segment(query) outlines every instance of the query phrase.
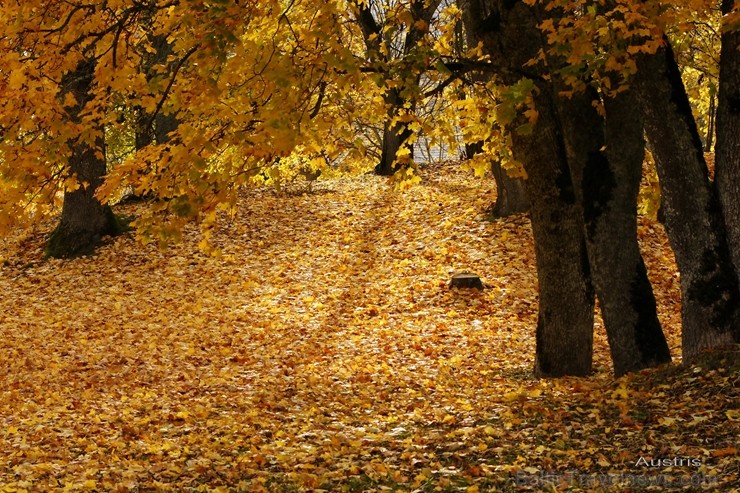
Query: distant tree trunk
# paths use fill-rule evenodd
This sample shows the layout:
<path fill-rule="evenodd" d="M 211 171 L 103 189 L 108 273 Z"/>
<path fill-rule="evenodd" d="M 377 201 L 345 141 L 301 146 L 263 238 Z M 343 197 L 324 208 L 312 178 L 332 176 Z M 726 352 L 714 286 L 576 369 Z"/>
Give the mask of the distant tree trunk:
<path fill-rule="evenodd" d="M 700 137 L 671 47 L 666 37 L 665 44 L 655 55 L 642 55 L 638 61 L 637 88 L 647 136 L 651 143 L 661 187 L 666 229 L 675 255 L 681 278 L 683 339 L 682 343 L 684 361 L 691 362 L 702 350 L 732 343 L 740 320 L 740 298 L 737 275 L 731 262 L 724 223 L 718 199 L 710 183 Z M 723 110 L 722 125 L 728 125 L 727 112 Z M 726 148 L 727 137 L 723 136 L 722 146 Z M 719 181 L 727 186 L 725 177 Z M 736 200 L 736 194 L 729 201 Z"/>
<path fill-rule="evenodd" d="M 49 238 L 45 252 L 51 257 L 68 258 L 91 253 L 98 244 L 103 236 L 116 234 L 120 231 L 116 218 L 108 205 L 101 204 L 95 196 L 95 192 L 102 183 L 106 170 L 104 138 L 104 130 L 101 124 L 97 131 L 97 136 L 93 144 L 79 140 L 70 143 L 72 153 L 69 159 L 69 174 L 76 177 L 80 186 L 77 190 L 65 192 L 60 223 Z M 81 113 L 85 105 L 91 98 L 91 87 L 94 76 L 95 60 L 83 60 L 74 71 L 67 74 L 62 78 L 60 95 L 62 99 L 70 92 L 78 102 L 74 107 L 66 109 L 68 121 L 79 124 L 81 120 Z"/>
<path fill-rule="evenodd" d="M 540 376 L 588 375 L 592 368 L 594 299 L 583 231 L 582 210 L 575 197 L 561 132 L 553 105 L 551 87 L 537 71 L 545 67 L 532 67 L 532 75 L 538 87 L 533 96 L 539 115 L 532 132 L 527 135 L 511 130 L 512 148 L 515 159 L 522 163 L 527 173 L 526 187 L 530 202 L 530 215 L 534 234 L 539 288 L 539 311 L 536 339 L 535 373 Z M 519 80 L 522 68 L 537 55 L 542 45 L 537 19 L 523 2 L 500 2 L 492 0 L 459 0 L 466 28 L 482 41 L 485 52 L 495 64 L 506 68 L 500 75 L 505 83 L 512 84 Z M 510 126 L 515 129 L 521 120 Z"/>
<path fill-rule="evenodd" d="M 736 273 L 740 278 L 740 30 L 727 30 L 722 35 L 722 45 L 720 57 L 720 65 L 715 154 L 715 183 L 727 229 L 728 241 Z M 732 0 L 723 0 L 722 5 L 722 14 L 728 14 L 737 6 L 737 2 Z"/>
<path fill-rule="evenodd" d="M 154 135 L 151 123 L 151 115 L 141 107 L 136 107 L 134 112 L 136 120 L 135 123 L 135 149 L 140 150 L 145 148 L 154 142 Z"/>
<path fill-rule="evenodd" d="M 171 138 L 171 133 L 178 129 L 179 123 L 180 123 L 175 114 L 166 114 L 158 113 L 155 118 L 155 128 L 154 130 L 155 140 L 157 144 L 163 144 L 169 142 Z"/>
<path fill-rule="evenodd" d="M 495 202 L 490 210 L 490 219 L 501 218 L 520 213 L 527 212 L 531 206 L 526 192 L 525 181 L 521 178 L 512 178 L 501 165 L 500 161 L 493 159 L 491 162 L 491 169 L 496 185 L 497 196 Z"/>
<path fill-rule="evenodd" d="M 409 128 L 407 123 L 401 122 L 392 123 L 392 121 L 399 113 L 399 111 L 405 111 L 404 106 L 406 103 L 402 97 L 399 88 L 390 88 L 386 96 L 385 101 L 389 108 L 388 115 L 384 127 L 381 156 L 379 163 L 375 167 L 375 174 L 382 176 L 391 176 L 400 169 L 400 163 L 396 163 L 399 150 L 404 146 L 408 146 L 410 153 L 410 159 L 413 159 L 413 146 L 408 143 L 409 140 L 415 133 Z M 413 108 L 407 111 L 413 112 Z"/>
<path fill-rule="evenodd" d="M 494 219 L 506 217 L 516 214 L 527 212 L 530 206 L 523 178 L 512 178 L 502 167 L 499 160 L 491 159 L 491 169 L 496 185 L 496 200 L 489 210 L 488 215 L 489 219 Z M 476 32 L 466 28 L 463 36 L 462 29 L 463 25 L 459 22 L 456 27 L 457 52 L 462 56 L 464 51 L 462 46 L 464 37 L 467 46 L 477 46 L 479 42 Z M 471 159 L 477 154 L 482 153 L 484 142 L 465 143 L 465 159 Z M 472 80 L 480 82 L 490 80 L 490 74 L 472 74 Z M 466 96 L 464 90 L 462 96 Z"/>
<path fill-rule="evenodd" d="M 179 124 L 175 115 L 162 113 L 162 109 L 154 115 L 138 107 L 136 113 L 135 144 L 137 150 L 142 149 L 153 143 L 162 144 L 169 140 L 169 133 L 176 130 Z M 151 41 L 155 52 L 145 60 L 142 69 L 146 75 L 148 81 L 157 75 L 161 75 L 161 72 L 155 72 L 153 67 L 160 67 L 166 64 L 169 56 L 173 53 L 172 47 L 165 36 L 160 35 L 153 37 Z M 168 71 L 172 72 L 171 65 Z"/>
<path fill-rule="evenodd" d="M 464 159 L 469 160 L 473 159 L 475 156 L 483 151 L 484 142 L 480 141 L 479 142 L 465 143 L 464 148 L 465 156 L 464 154 Z"/>
<path fill-rule="evenodd" d="M 591 274 L 603 317 L 611 352 L 614 371 L 617 376 L 670 361 L 670 352 L 657 316 L 656 303 L 639 248 L 637 233 L 637 202 L 644 151 L 643 129 L 631 92 L 625 92 L 613 97 L 605 96 L 606 120 L 601 116 L 594 105 L 600 99 L 595 90 L 588 86 L 584 92 L 574 94 L 571 98 L 557 97 L 571 171 L 577 196 L 583 205 L 585 234 Z"/>
<path fill-rule="evenodd" d="M 530 206 L 525 187 L 525 180 L 521 178 L 512 178 L 501 165 L 500 161 L 491 158 L 491 169 L 496 185 L 496 199 L 494 203 L 490 208 L 488 213 L 489 219 L 494 219 L 506 217 L 516 214 L 527 212 Z M 466 159 L 471 159 L 483 150 L 483 142 L 465 144 Z"/>

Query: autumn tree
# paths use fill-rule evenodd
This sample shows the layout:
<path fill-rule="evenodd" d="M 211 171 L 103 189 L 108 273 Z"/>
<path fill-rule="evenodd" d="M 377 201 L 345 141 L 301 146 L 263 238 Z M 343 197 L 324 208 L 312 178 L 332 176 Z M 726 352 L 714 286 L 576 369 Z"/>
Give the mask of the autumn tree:
<path fill-rule="evenodd" d="M 570 63 L 557 45 L 552 50 L 545 46 L 546 59 L 555 72 L 553 76 L 553 89 L 576 195 L 583 208 L 583 223 L 591 272 L 605 325 L 615 370 L 619 374 L 670 361 L 669 350 L 657 316 L 656 303 L 637 239 L 637 201 L 645 148 L 642 119 L 638 116 L 635 92 L 610 85 L 614 81 L 620 81 L 621 74 L 613 63 L 592 79 L 573 79 Z M 560 9 L 552 8 L 547 12 L 539 10 L 540 27 L 571 22 Z M 597 11 L 599 20 L 626 25 L 624 13 L 616 12 L 613 19 Z"/>
<path fill-rule="evenodd" d="M 740 198 L 740 138 L 738 130 L 740 126 L 740 6 L 736 0 L 722 0 L 721 11 L 725 18 L 722 30 L 721 43 L 717 116 L 717 131 L 715 173 L 715 185 L 727 230 L 728 241 L 736 273 L 740 278 Z M 736 334 L 735 339 L 739 338 Z"/>
<path fill-rule="evenodd" d="M 525 184 L 523 176 L 512 176 L 511 172 L 504 167 L 500 156 L 492 155 L 490 159 L 490 169 L 496 184 L 496 199 L 490 210 L 489 214 L 492 219 L 506 217 L 510 215 L 529 211 L 529 200 L 526 194 Z M 494 146 L 499 150 L 508 144 L 495 122 L 481 116 L 478 121 L 474 123 L 473 127 L 483 127 L 485 139 L 465 143 L 465 156 L 468 160 L 485 151 L 486 146 Z M 470 95 L 478 105 L 487 100 L 496 105 L 495 95 L 490 93 L 488 98 L 484 94 L 474 94 L 479 87 L 491 81 L 491 72 L 481 70 L 472 70 L 462 78 L 465 87 L 460 93 L 463 99 L 468 97 L 466 90 L 474 92 Z M 459 22 L 456 26 L 456 52 L 461 59 L 474 53 L 481 41 L 471 29 L 465 27 L 464 22 Z M 487 115 L 494 112 L 486 108 Z"/>
<path fill-rule="evenodd" d="M 235 200 L 237 191 L 267 163 L 291 154 L 298 146 L 329 159 L 344 151 L 336 146 L 316 144 L 328 134 L 345 135 L 334 116 L 311 118 L 323 110 L 337 89 L 360 74 L 350 50 L 342 44 L 340 4 L 329 3 L 318 13 L 308 2 L 220 4 L 196 1 L 182 3 L 163 0 L 122 6 L 100 3 L 51 2 L 42 9 L 26 3 L 3 7 L 1 86 L 3 91 L 1 170 L 8 191 L 2 198 L 3 223 L 7 226 L 19 221 L 38 221 L 55 210 L 59 190 L 66 191 L 61 231 L 66 231 L 70 216 L 82 218 L 92 232 L 67 234 L 65 238 L 99 238 L 111 230 L 106 222 L 88 217 L 86 212 L 72 214 L 78 192 L 99 205 L 102 212 L 128 186 L 137 194 L 156 198 L 137 220 L 138 233 L 145 239 L 174 240 L 184 222 L 196 220 L 209 225 L 219 208 L 228 208 Z M 115 134 L 128 125 L 132 104 L 139 114 L 139 151 L 115 167 L 106 167 L 102 136 Z M 178 126 L 164 120 L 177 114 Z M 76 246 L 71 251 L 88 251 L 88 247 Z"/>
<path fill-rule="evenodd" d="M 103 236 L 116 233 L 119 227 L 110 208 L 99 201 L 95 195 L 106 171 L 104 133 L 110 92 L 97 78 L 106 65 L 101 60 L 116 55 L 118 45 L 131 22 L 145 7 L 141 5 L 113 9 L 105 3 L 48 2 L 43 8 L 25 3 L 4 6 L 2 13 L 2 82 L 5 95 L 0 125 L 3 129 L 1 173 L 11 191 L 3 202 L 6 224 L 21 218 L 37 220 L 43 217 L 47 207 L 56 203 L 59 189 L 63 192 L 62 212 L 59 224 L 49 240 L 48 255 L 68 257 L 90 252 Z"/>
<path fill-rule="evenodd" d="M 429 35 L 431 21 L 442 0 L 423 1 L 411 0 L 408 4 L 404 2 L 392 3 L 353 1 L 352 5 L 365 42 L 368 62 L 375 67 L 380 83 L 384 89 L 383 98 L 387 113 L 383 131 L 381 158 L 375 169 L 377 175 L 394 175 L 400 157 L 399 153 L 403 148 L 404 163 L 413 160 L 413 144 L 410 140 L 415 133 L 412 126 L 415 107 L 421 100 L 419 82 L 428 61 L 428 41 L 424 41 Z"/>
<path fill-rule="evenodd" d="M 82 254 L 90 253 L 104 235 L 113 235 L 119 232 L 120 227 L 110 207 L 101 203 L 94 194 L 100 185 L 106 172 L 104 133 L 102 126 L 99 122 L 96 126 L 81 127 L 81 132 L 88 131 L 92 142 L 87 142 L 81 138 L 69 140 L 70 152 L 67 173 L 76 180 L 76 184 L 64 191 L 64 196 L 60 222 L 49 239 L 47 247 L 47 254 L 53 257 L 72 257 Z M 66 119 L 70 124 L 81 125 L 83 108 L 90 101 L 96 63 L 94 58 L 87 58 L 80 61 L 75 69 L 63 75 L 61 82 L 60 97 L 72 105 L 66 107 Z"/>
<path fill-rule="evenodd" d="M 531 80 L 536 88 L 533 98 L 539 115 L 534 132 L 549 132 L 562 140 L 583 222 L 591 274 L 602 308 L 617 374 L 668 360 L 667 348 L 655 316 L 655 305 L 636 243 L 635 206 L 642 151 L 642 126 L 652 144 L 666 204 L 667 228 L 681 270 L 683 308 L 684 360 L 691 360 L 700 350 L 730 343 L 737 332 L 737 278 L 729 257 L 722 215 L 710 184 L 699 135 L 670 45 L 658 19 L 667 11 L 650 4 L 634 4 L 626 1 L 595 5 L 586 9 L 563 2 L 545 2 L 527 7 L 523 2 L 505 3 L 479 2 L 470 19 L 486 19 L 481 30 L 497 40 L 486 45 L 492 57 L 502 63 L 500 74 L 517 69 L 501 62 L 521 51 L 520 47 L 505 42 L 507 25 L 532 41 L 528 60 L 517 58 L 522 67 L 533 67 L 520 80 Z M 560 214 L 545 219 L 553 230 L 562 219 Z M 558 108 L 559 117 L 542 119 L 552 105 Z M 552 173 L 547 179 L 552 186 L 564 183 L 558 175 Z M 536 243 L 543 244 L 537 234 L 539 217 L 532 215 Z M 595 94 L 589 96 L 595 81 L 599 83 L 603 101 Z M 538 268 L 547 254 L 538 247 Z M 528 175 L 538 170 L 535 163 L 530 163 Z M 543 336 L 538 341 L 538 350 L 548 342 Z M 601 105 L 606 119 L 593 109 Z M 548 310 L 542 299 L 541 315 Z M 510 84 L 516 84 L 517 76 L 510 78 Z M 553 93 L 553 104 L 545 97 Z M 571 14 L 563 16 L 560 7 Z M 537 38 L 542 40 L 538 53 Z M 532 71 L 543 66 L 540 74 Z M 539 36 L 534 26 L 543 31 Z"/>
<path fill-rule="evenodd" d="M 535 241 L 540 300 L 540 308 L 537 329 L 536 372 L 543 376 L 588 375 L 592 367 L 594 296 L 584 237 L 581 204 L 577 202 L 568 166 L 564 144 L 550 87 L 543 75 L 544 67 L 529 65 L 543 47 L 536 21 L 528 7 L 518 1 L 508 7 L 502 3 L 473 0 L 461 2 L 467 29 L 482 42 L 485 52 L 497 67 L 502 82 L 517 91 L 522 105 L 535 106 L 538 118 L 532 123 L 522 113 L 505 124 L 510 130 L 513 157 L 522 164 L 527 173 L 526 186 L 531 205 L 530 213 Z"/>

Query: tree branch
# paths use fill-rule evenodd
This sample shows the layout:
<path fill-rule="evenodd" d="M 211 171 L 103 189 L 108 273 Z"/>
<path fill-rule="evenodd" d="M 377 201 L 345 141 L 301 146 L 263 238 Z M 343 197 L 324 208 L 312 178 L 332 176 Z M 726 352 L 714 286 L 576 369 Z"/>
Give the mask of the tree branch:
<path fill-rule="evenodd" d="M 153 124 L 156 117 L 161 110 L 172 88 L 180 70 L 187 60 L 187 59 L 195 53 L 199 47 L 199 45 L 195 45 L 188 50 L 178 62 L 174 68 L 168 84 L 154 111 L 151 115 L 147 122 L 147 127 L 150 128 Z"/>

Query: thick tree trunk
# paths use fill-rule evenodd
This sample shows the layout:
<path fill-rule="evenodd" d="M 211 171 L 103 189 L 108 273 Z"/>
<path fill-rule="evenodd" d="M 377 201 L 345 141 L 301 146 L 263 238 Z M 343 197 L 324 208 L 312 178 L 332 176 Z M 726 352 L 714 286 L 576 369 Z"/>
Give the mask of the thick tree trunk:
<path fill-rule="evenodd" d="M 543 86 L 536 100 L 539 116 L 533 132 L 527 136 L 512 134 L 513 156 L 523 164 L 528 175 L 526 185 L 530 201 L 530 214 L 535 242 L 539 290 L 539 312 L 536 336 L 536 349 L 535 372 L 538 376 L 555 377 L 567 375 L 588 375 L 592 369 L 594 298 L 582 225 L 582 210 L 575 197 L 562 138 L 547 89 Z"/>
<path fill-rule="evenodd" d="M 554 109 L 550 84 L 542 79 L 535 66 L 532 71 L 538 86 L 533 96 L 539 115 L 532 132 L 525 135 L 512 130 L 512 150 L 515 158 L 522 163 L 527 173 L 526 187 L 530 202 L 530 212 L 535 242 L 539 288 L 539 313 L 537 330 L 535 372 L 541 376 L 588 375 L 592 368 L 592 354 L 594 301 L 582 224 L 582 210 L 575 197 L 561 133 Z M 500 75 L 506 84 L 518 82 L 523 67 L 537 55 L 542 46 L 537 19 L 523 2 L 484 0 L 460 0 L 466 28 L 482 41 L 484 49 L 495 64 L 506 68 Z M 523 122 L 512 124 L 513 129 Z"/>
<path fill-rule="evenodd" d="M 100 185 L 106 172 L 105 150 L 102 124 L 93 144 L 80 141 L 70 142 L 72 153 L 69 159 L 69 174 L 75 177 L 80 185 L 77 190 L 65 192 L 60 223 L 50 237 L 46 249 L 47 255 L 54 257 L 68 258 L 91 253 L 98 244 L 103 236 L 119 233 L 120 229 L 115 217 L 109 206 L 101 204 L 95 196 L 95 191 Z M 85 60 L 79 64 L 76 70 L 63 77 L 60 95 L 62 99 L 70 92 L 75 98 L 78 104 L 68 110 L 68 120 L 74 123 L 81 123 L 81 111 L 90 98 L 90 91 L 94 75 L 95 62 L 91 60 Z"/>
<path fill-rule="evenodd" d="M 388 116 L 384 127 L 381 156 L 379 163 L 375 167 L 375 174 L 382 176 L 391 176 L 404 167 L 406 163 L 397 162 L 398 153 L 404 146 L 408 146 L 410 154 L 409 159 L 413 161 L 413 146 L 408 143 L 409 139 L 413 136 L 414 132 L 410 129 L 406 123 L 393 121 L 398 115 L 400 111 L 405 111 L 404 106 L 405 102 L 397 88 L 391 88 L 385 99 L 388 106 Z"/>
<path fill-rule="evenodd" d="M 675 255 L 681 278 L 682 299 L 683 355 L 685 363 L 692 361 L 702 350 L 731 343 L 739 322 L 740 296 L 738 292 L 738 279 L 730 258 L 724 223 L 717 197 L 710 183 L 700 137 L 671 47 L 666 38 L 665 44 L 655 55 L 644 55 L 638 60 L 637 89 L 643 114 L 646 132 L 652 146 L 661 187 L 666 229 Z"/>
<path fill-rule="evenodd" d="M 722 45 L 720 57 L 720 65 L 715 156 L 715 184 L 727 229 L 728 241 L 736 273 L 740 278 L 740 30 L 727 30 L 721 36 Z M 732 0 L 722 0 L 722 14 L 728 14 L 737 6 L 737 2 Z M 736 332 L 736 341 L 740 338 Z"/>
<path fill-rule="evenodd" d="M 583 204 L 585 233 L 591 274 L 603 317 L 611 352 L 614 371 L 617 376 L 670 361 L 669 349 L 657 317 L 656 303 L 639 248 L 637 236 L 637 202 L 644 151 L 643 130 L 632 95 L 628 92 L 605 98 L 606 121 L 593 106 L 599 100 L 595 90 L 587 88 L 585 92 L 576 94 L 571 98 L 557 97 L 571 172 L 578 198 Z"/>

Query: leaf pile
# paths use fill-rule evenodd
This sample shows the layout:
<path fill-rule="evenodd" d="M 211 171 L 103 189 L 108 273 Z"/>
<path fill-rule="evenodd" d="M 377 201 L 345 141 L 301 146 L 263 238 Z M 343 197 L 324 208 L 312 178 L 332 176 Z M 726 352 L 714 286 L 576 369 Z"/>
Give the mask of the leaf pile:
<path fill-rule="evenodd" d="M 269 190 L 249 191 L 234 219 L 225 217 L 211 240 L 223 253 L 219 259 L 199 253 L 197 231 L 188 232 L 184 243 L 163 252 L 124 236 L 103 247 L 95 256 L 71 261 L 41 261 L 41 232 L 17 242 L 6 240 L 0 279 L 0 491 L 202 491 L 206 492 L 391 491 L 425 492 L 528 491 L 678 491 L 700 483 L 710 491 L 737 489 L 738 376 L 736 355 L 718 356 L 701 368 L 664 368 L 613 380 L 603 327 L 597 326 L 594 376 L 587 379 L 536 380 L 531 377 L 537 308 L 533 244 L 527 219 L 515 218 L 491 223 L 480 220 L 492 197 L 492 183 L 460 173 L 455 167 L 444 166 L 427 173 L 421 185 L 399 194 L 383 179 L 369 176 L 318 183 L 316 194 L 278 197 Z M 641 239 L 672 353 L 680 354 L 678 276 L 660 225 L 643 221 Z M 485 291 L 448 290 L 449 276 L 458 271 L 477 272 L 488 286 Z M 672 460 L 671 465 L 645 466 L 644 461 Z"/>

